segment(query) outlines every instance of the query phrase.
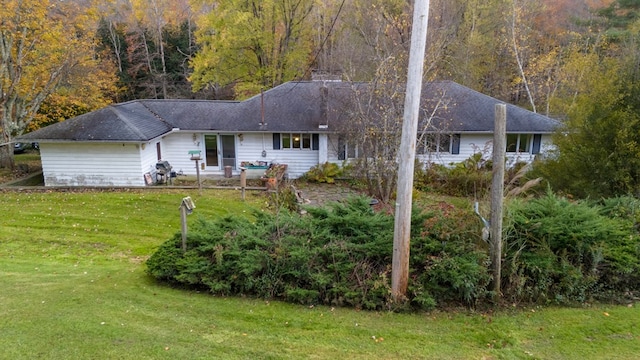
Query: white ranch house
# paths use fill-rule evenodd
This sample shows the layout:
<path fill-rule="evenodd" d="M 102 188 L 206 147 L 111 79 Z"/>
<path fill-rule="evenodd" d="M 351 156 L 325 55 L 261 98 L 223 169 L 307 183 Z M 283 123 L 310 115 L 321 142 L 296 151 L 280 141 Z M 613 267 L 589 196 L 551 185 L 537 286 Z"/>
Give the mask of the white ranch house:
<path fill-rule="evenodd" d="M 189 175 L 196 175 L 195 162 L 191 160 L 191 153 L 201 153 L 200 172 L 202 176 L 225 174 L 225 167 L 235 175 L 239 174 L 241 165 L 287 164 L 287 177 L 296 179 L 318 163 L 331 162 L 340 164 L 350 158 L 363 155 L 358 147 L 350 144 L 338 132 L 339 125 L 349 120 L 344 109 L 345 100 L 354 90 L 368 84 L 334 81 L 302 81 L 286 83 L 244 101 L 162 100 L 138 100 L 112 105 L 21 136 L 18 140 L 24 142 L 39 142 L 45 186 L 148 186 L 156 181 L 156 165 L 160 160 L 169 162 L 174 171 Z M 445 165 L 465 160 L 491 142 L 493 134 L 494 108 L 500 101 L 450 81 L 425 83 L 423 94 L 423 114 L 436 114 L 423 137 L 427 144 L 417 146 L 419 159 Z M 512 105 L 507 105 L 507 156 L 513 161 L 532 161 L 536 155 L 551 146 L 550 136 L 559 125 L 555 120 Z"/>

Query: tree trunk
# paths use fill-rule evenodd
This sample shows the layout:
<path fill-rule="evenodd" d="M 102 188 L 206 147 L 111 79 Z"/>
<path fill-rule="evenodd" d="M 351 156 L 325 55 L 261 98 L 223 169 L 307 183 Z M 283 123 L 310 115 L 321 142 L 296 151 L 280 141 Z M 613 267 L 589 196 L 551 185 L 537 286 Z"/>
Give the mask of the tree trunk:
<path fill-rule="evenodd" d="M 0 144 L 5 144 L 0 146 L 0 169 L 9 169 L 13 170 L 15 168 L 15 164 L 13 154 L 13 146 L 11 135 L 8 128 L 10 124 L 9 119 L 6 119 L 4 115 L 8 113 L 6 109 L 6 102 L 3 98 L 2 104 L 0 106 L 0 130 L 1 128 Z"/>
<path fill-rule="evenodd" d="M 15 163 L 13 153 L 13 147 L 11 142 L 3 146 L 0 146 L 0 168 L 13 170 L 15 167 Z M 3 143 L 5 142 L 3 139 Z"/>

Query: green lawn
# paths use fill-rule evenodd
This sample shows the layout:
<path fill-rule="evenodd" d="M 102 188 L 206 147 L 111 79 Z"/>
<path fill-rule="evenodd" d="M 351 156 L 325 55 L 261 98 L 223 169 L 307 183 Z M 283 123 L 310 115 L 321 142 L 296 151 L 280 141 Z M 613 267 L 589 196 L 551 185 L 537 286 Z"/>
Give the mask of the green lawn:
<path fill-rule="evenodd" d="M 181 229 L 178 208 L 183 196 L 192 196 L 197 207 L 188 219 L 191 224 L 199 216 L 211 217 L 231 213 L 244 215 L 251 222 L 251 210 L 263 206 L 266 200 L 257 193 L 249 193 L 245 203 L 241 202 L 239 192 L 205 190 L 201 197 L 196 191 L 147 190 L 115 192 L 0 192 L 0 294 L 0 359 L 408 359 L 636 359 L 640 353 L 640 306 L 594 306 L 590 308 L 538 308 L 504 310 L 494 315 L 468 311 L 407 314 L 356 311 L 351 309 L 301 306 L 257 299 L 215 297 L 208 294 L 173 289 L 156 283 L 144 273 L 144 260 L 160 244 Z"/>

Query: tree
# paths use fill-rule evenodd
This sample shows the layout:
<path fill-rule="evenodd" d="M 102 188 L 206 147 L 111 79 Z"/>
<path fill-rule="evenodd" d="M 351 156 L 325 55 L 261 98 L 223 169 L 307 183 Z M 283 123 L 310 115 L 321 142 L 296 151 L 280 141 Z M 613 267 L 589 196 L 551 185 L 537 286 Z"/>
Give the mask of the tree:
<path fill-rule="evenodd" d="M 61 81 L 57 89 L 44 100 L 34 118 L 27 127 L 26 131 L 29 132 L 51 124 L 63 121 L 82 114 L 102 108 L 110 104 L 117 98 L 119 91 L 117 84 L 116 68 L 109 58 L 105 59 L 98 54 L 93 59 L 71 69 L 67 77 Z"/>
<path fill-rule="evenodd" d="M 579 197 L 605 197 L 630 194 L 636 194 L 640 189 L 640 128 L 640 107 L 635 102 L 638 92 L 629 74 L 629 70 L 622 66 L 620 60 L 604 56 L 608 51 L 603 44 L 604 49 L 600 52 L 593 48 L 587 49 L 574 48 L 563 67 L 562 81 L 565 85 L 558 90 L 557 107 L 567 115 L 564 128 L 554 137 L 555 151 L 551 157 L 537 166 L 555 190 L 563 191 Z"/>
<path fill-rule="evenodd" d="M 200 49 L 191 62 L 193 73 L 190 78 L 195 91 L 206 87 L 215 87 L 234 84 L 237 92 L 241 97 L 257 93 L 262 88 L 271 88 L 282 83 L 303 76 L 309 68 L 313 48 L 310 15 L 315 2 L 311 0 L 231 0 L 222 2 L 201 1 L 201 6 L 210 6 L 213 10 L 198 19 L 198 29 L 196 39 Z"/>
<path fill-rule="evenodd" d="M 344 137 L 349 140 L 347 146 L 357 151 L 356 160 L 352 163 L 355 176 L 365 181 L 370 195 L 375 197 L 386 203 L 390 200 L 397 183 L 398 166 L 397 161 L 402 125 L 404 97 L 405 93 L 406 75 L 402 71 L 405 66 L 407 59 L 399 54 L 400 58 L 391 58 L 386 62 L 382 63 L 374 80 L 370 82 L 367 88 L 354 91 L 353 106 L 349 106 L 349 120 L 344 128 L 340 130 Z"/>
<path fill-rule="evenodd" d="M 99 52 L 111 58 L 117 68 L 121 92 L 117 101 L 145 98 L 219 98 L 219 96 L 203 92 L 193 93 L 187 79 L 191 73 L 189 62 L 196 50 L 194 35 L 195 28 L 194 19 L 196 15 L 192 10 L 187 0 L 168 1 L 164 0 L 143 1 L 137 0 L 114 0 L 110 2 L 101 4 L 100 10 L 101 16 L 98 32 Z"/>
<path fill-rule="evenodd" d="M 640 33 L 637 21 L 621 22 L 617 17 L 634 13 L 637 9 L 634 5 L 624 9 L 618 7 L 624 5 L 633 5 L 631 1 L 619 1 L 612 3 L 618 10 L 598 24 L 603 27 L 591 35 L 581 37 L 582 44 L 576 43 L 568 48 L 564 55 L 561 70 L 558 74 L 559 84 L 552 100 L 552 105 L 558 113 L 566 114 L 565 129 L 555 137 L 556 154 L 537 167 L 549 181 L 554 189 L 564 191 L 579 197 L 605 197 L 640 193 L 640 113 L 640 89 L 638 85 L 640 60 Z"/>
<path fill-rule="evenodd" d="M 375 77 L 380 66 L 390 58 L 398 54 L 406 53 L 409 47 L 410 19 L 410 7 L 408 2 L 404 0 L 354 0 L 345 2 L 341 8 L 328 9 L 330 16 L 338 16 L 334 28 L 325 28 L 324 34 L 318 34 L 319 37 L 330 36 L 330 47 L 324 46 L 315 65 L 320 69 L 343 73 L 344 77 L 352 81 L 369 81 Z"/>
<path fill-rule="evenodd" d="M 0 118 L 1 134 L 0 143 L 4 145 L 0 149 L 0 167 L 13 168 L 14 164 L 11 143 L 14 136 L 22 134 L 34 117 L 43 102 L 75 68 L 92 61 L 94 54 L 93 32 L 91 26 L 94 22 L 93 12 L 73 2 L 38 0 L 2 0 L 0 8 Z"/>

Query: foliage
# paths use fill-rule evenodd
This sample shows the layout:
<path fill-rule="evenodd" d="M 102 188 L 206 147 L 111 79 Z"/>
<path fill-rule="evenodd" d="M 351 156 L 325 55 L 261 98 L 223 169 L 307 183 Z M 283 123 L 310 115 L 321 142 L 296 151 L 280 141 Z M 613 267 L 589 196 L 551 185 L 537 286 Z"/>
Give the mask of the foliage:
<path fill-rule="evenodd" d="M 612 104 L 597 104 L 592 113 L 581 119 L 567 124 L 566 135 L 559 134 L 554 138 L 557 149 L 551 156 L 536 165 L 537 170 L 546 178 L 554 189 L 580 197 L 607 197 L 640 193 L 640 149 L 637 145 L 640 140 L 638 131 L 640 120 L 638 113 L 622 101 Z"/>
<path fill-rule="evenodd" d="M 319 164 L 313 167 L 306 173 L 303 176 L 304 179 L 311 182 L 324 183 L 335 183 L 335 178 L 341 176 L 343 172 L 340 166 L 334 163 L 327 162 L 323 164 Z"/>
<path fill-rule="evenodd" d="M 38 129 L 109 105 L 117 96 L 118 90 L 115 85 L 117 81 L 115 75 L 115 70 L 110 67 L 108 62 L 104 62 L 100 65 L 106 69 L 96 67 L 76 69 L 74 76 L 62 86 L 44 100 L 33 120 L 27 127 L 27 131 L 33 131 Z"/>
<path fill-rule="evenodd" d="M 368 198 L 354 198 L 344 204 L 336 203 L 324 208 L 308 208 L 308 216 L 302 217 L 281 211 L 275 215 L 257 214 L 257 222 L 251 223 L 229 217 L 213 221 L 200 221 L 195 229 L 190 232 L 187 244 L 188 250 L 183 255 L 178 235 L 164 243 L 147 263 L 149 273 L 159 280 L 206 289 L 216 294 L 231 295 L 250 295 L 269 299 L 274 298 L 305 304 L 321 304 L 369 309 L 383 309 L 394 308 L 390 298 L 391 253 L 393 234 L 393 216 L 371 211 Z M 485 264 L 486 256 L 469 239 L 477 222 L 467 214 L 445 205 L 436 210 L 446 213 L 413 216 L 410 298 L 412 306 L 429 310 L 436 305 L 450 302 L 472 305 L 486 296 L 485 288 L 489 278 Z"/>
<path fill-rule="evenodd" d="M 296 190 L 294 186 L 287 181 L 283 182 L 279 182 L 277 186 L 276 191 L 269 192 L 268 199 L 268 204 L 269 208 L 278 211 L 284 209 L 288 211 L 295 212 L 299 212 L 300 210 L 299 195 Z"/>
<path fill-rule="evenodd" d="M 612 215 L 628 213 L 629 209 L 609 204 L 603 208 L 583 202 L 573 202 L 550 194 L 527 202 L 517 200 L 509 203 L 507 210 L 508 222 L 505 226 L 505 257 L 503 269 L 504 293 L 511 301 L 558 302 L 584 302 L 600 296 L 622 296 L 631 289 L 637 288 L 639 279 L 638 275 L 638 245 L 640 240 L 637 233 L 630 224 Z"/>
<path fill-rule="evenodd" d="M 481 198 L 485 196 L 489 190 L 491 182 L 491 162 L 486 160 L 482 153 L 476 153 L 460 163 L 453 164 L 449 167 L 437 164 L 429 164 L 425 167 L 419 164 L 415 167 L 414 176 L 414 186 L 418 189 L 425 191 L 436 191 L 443 194 L 454 196 Z"/>
<path fill-rule="evenodd" d="M 234 85 L 238 96 L 243 97 L 256 94 L 263 88 L 271 88 L 305 74 L 312 54 L 310 24 L 310 14 L 315 5 L 314 1 L 306 0 L 291 2 L 283 0 L 240 1 L 235 0 L 222 2 L 214 6 L 215 10 L 199 18 L 196 39 L 200 49 L 191 62 L 193 72 L 190 77 L 194 90 L 215 86 Z"/>
<path fill-rule="evenodd" d="M 194 40 L 195 22 L 195 14 L 187 0 L 155 0 L 151 2 L 136 0 L 132 1 L 115 1 L 101 4 L 101 17 L 97 31 L 98 51 L 102 56 L 109 59 L 117 69 L 120 90 L 116 97 L 119 102 L 143 98 L 203 98 L 228 99 L 230 94 L 223 90 L 193 92 L 187 78 L 191 72 L 188 62 L 197 50 Z"/>
<path fill-rule="evenodd" d="M 485 246 L 480 240 L 480 223 L 474 215 L 468 210 L 462 210 L 444 202 L 440 202 L 427 209 L 427 214 L 422 225 L 420 236 L 412 237 L 411 259 L 412 281 L 409 290 L 416 295 L 412 302 L 423 301 L 426 293 L 438 304 L 462 303 L 471 306 L 475 305 L 479 301 L 485 300 L 489 294 L 487 290 L 489 282 L 491 278 L 488 269 L 488 258 Z"/>
<path fill-rule="evenodd" d="M 36 1 L 3 1 L 0 10 L 0 82 L 0 143 L 5 144 L 11 142 L 14 136 L 22 134 L 32 121 L 43 101 L 67 80 L 72 79 L 77 69 L 94 70 L 99 62 L 95 57 L 92 25 L 96 14 L 88 7 L 66 2 Z M 12 148 L 3 145 L 0 149 L 0 167 L 13 167 Z"/>

